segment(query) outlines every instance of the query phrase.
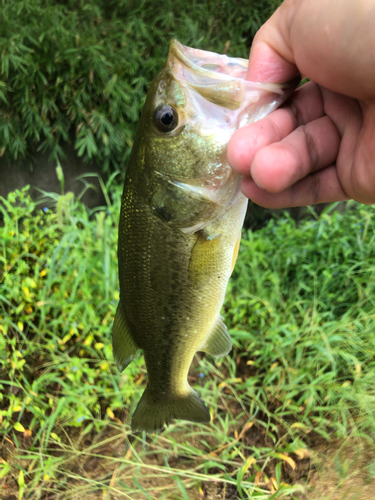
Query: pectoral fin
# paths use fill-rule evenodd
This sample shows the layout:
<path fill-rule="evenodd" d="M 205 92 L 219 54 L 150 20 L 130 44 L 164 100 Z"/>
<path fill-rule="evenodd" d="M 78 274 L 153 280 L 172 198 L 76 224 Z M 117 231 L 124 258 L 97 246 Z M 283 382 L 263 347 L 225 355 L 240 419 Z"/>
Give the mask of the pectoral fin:
<path fill-rule="evenodd" d="M 135 354 L 139 347 L 136 344 L 132 336 L 120 301 L 117 309 L 113 325 L 112 333 L 113 353 L 117 366 L 120 372 L 124 370 L 129 363 L 133 360 Z"/>
<path fill-rule="evenodd" d="M 231 273 L 232 273 L 235 266 L 236 261 L 238 256 L 241 239 L 241 232 L 240 234 L 234 248 L 232 260 Z"/>
<path fill-rule="evenodd" d="M 199 350 L 207 353 L 215 357 L 221 357 L 229 353 L 232 348 L 232 340 L 227 330 L 226 326 L 223 322 L 220 316 L 218 316 L 210 334 L 207 339 L 203 345 Z"/>
<path fill-rule="evenodd" d="M 194 287 L 199 287 L 205 285 L 216 271 L 221 268 L 222 254 L 222 240 L 220 234 L 214 237 L 210 237 L 202 230 L 197 233 L 197 239 L 193 248 L 192 251 L 189 264 L 189 277 L 191 282 Z"/>

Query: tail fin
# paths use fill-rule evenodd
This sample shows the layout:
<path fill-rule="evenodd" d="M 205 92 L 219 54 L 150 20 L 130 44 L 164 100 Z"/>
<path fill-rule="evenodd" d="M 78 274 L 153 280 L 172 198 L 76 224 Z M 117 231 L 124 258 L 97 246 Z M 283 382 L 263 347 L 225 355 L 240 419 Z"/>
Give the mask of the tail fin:
<path fill-rule="evenodd" d="M 210 413 L 196 392 L 190 388 L 190 392 L 182 396 L 176 396 L 170 399 L 158 399 L 157 395 L 152 395 L 147 386 L 137 406 L 137 407 L 132 419 L 132 431 L 139 430 L 139 431 L 154 432 L 160 430 L 174 418 L 182 419 L 194 422 L 210 422 Z"/>

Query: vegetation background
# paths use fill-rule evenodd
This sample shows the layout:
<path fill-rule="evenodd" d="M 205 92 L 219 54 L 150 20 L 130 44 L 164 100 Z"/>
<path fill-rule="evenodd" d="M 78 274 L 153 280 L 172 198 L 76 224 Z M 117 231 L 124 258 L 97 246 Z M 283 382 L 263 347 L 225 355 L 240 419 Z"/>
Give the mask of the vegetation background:
<path fill-rule="evenodd" d="M 139 115 L 150 83 L 165 62 L 170 40 L 175 37 L 183 44 L 221 53 L 227 52 L 247 59 L 252 38 L 259 27 L 272 13 L 280 2 L 276 0 L 232 0 L 228 1 L 166 0 L 69 0 L 62 2 L 54 0 L 1 0 L 0 17 L 0 154 L 13 159 L 31 156 L 36 147 L 50 152 L 52 158 L 58 161 L 64 154 L 61 145 L 63 141 L 73 140 L 79 155 L 86 159 L 95 158 L 103 164 L 103 171 L 120 168 L 129 155 Z"/>
<path fill-rule="evenodd" d="M 375 208 L 349 203 L 342 214 L 334 204 L 319 217 L 311 208 L 305 221 L 297 223 L 284 213 L 257 232 L 245 231 L 223 312 L 235 344 L 231 355 L 220 361 L 198 354 L 189 377 L 213 414 L 209 426 L 174 422 L 164 433 L 150 436 L 130 433 L 129 418 L 148 380 L 143 360 L 140 356 L 120 375 L 113 362 L 110 333 L 119 294 L 116 252 L 122 173 L 149 83 L 164 63 L 171 37 L 188 45 L 247 58 L 252 35 L 279 4 L 271 1 L 97 1 L 0 0 L 0 152 L 11 161 L 18 157 L 31 157 L 37 148 L 47 149 L 57 164 L 63 154 L 62 141 L 72 140 L 80 156 L 97 159 L 110 178 L 103 188 L 107 205 L 90 210 L 64 188 L 63 173 L 59 170 L 62 194 L 45 194 L 41 208 L 30 199 L 27 187 L 0 201 L 0 491 L 1 500 L 32 499 L 207 499 L 373 499 L 375 468 L 374 438 L 375 380 L 374 361 Z"/>

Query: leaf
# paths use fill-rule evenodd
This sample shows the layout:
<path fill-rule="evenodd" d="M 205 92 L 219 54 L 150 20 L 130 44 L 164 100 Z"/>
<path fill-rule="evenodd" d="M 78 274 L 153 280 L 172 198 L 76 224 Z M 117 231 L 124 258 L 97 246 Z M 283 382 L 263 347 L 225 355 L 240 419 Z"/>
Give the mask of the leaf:
<path fill-rule="evenodd" d="M 284 454 L 276 453 L 272 453 L 271 455 L 276 458 L 279 458 L 286 462 L 290 465 L 293 470 L 295 470 L 296 466 L 296 464 L 294 460 L 290 457 Z"/>
<path fill-rule="evenodd" d="M 308 431 L 308 427 L 304 424 L 300 422 L 296 422 L 291 425 L 291 428 L 295 428 L 303 430 L 304 432 Z"/>
<path fill-rule="evenodd" d="M 24 474 L 22 470 L 20 470 L 18 479 L 19 491 L 19 500 L 20 500 L 23 498 L 24 490 L 25 485 Z"/>
<path fill-rule="evenodd" d="M 10 469 L 10 465 L 2 459 L 1 458 L 0 471 L 0 479 L 4 477 L 9 471 Z"/>
<path fill-rule="evenodd" d="M 16 422 L 13 427 L 14 427 L 15 430 L 20 432 L 24 432 L 25 430 L 25 429 L 21 423 L 20 422 Z"/>
<path fill-rule="evenodd" d="M 239 491 L 239 493 L 242 497 L 242 484 L 243 478 L 245 474 L 250 467 L 252 465 L 256 463 L 256 459 L 253 457 L 248 457 L 242 466 L 239 470 L 237 476 L 237 487 Z"/>
<path fill-rule="evenodd" d="M 309 458 L 311 455 L 310 451 L 308 449 L 304 448 L 299 448 L 301 449 L 296 449 L 294 452 L 297 456 L 299 460 L 301 460 L 305 458 Z"/>
<path fill-rule="evenodd" d="M 114 420 L 116 418 L 114 413 L 110 407 L 107 407 L 106 411 L 107 415 L 111 418 L 110 419 Z"/>
<path fill-rule="evenodd" d="M 51 434 L 50 434 L 53 439 L 60 443 L 61 442 L 61 438 L 56 434 L 57 433 L 51 432 Z"/>
<path fill-rule="evenodd" d="M 182 498 L 185 500 L 189 500 L 189 496 L 183 483 L 181 479 L 176 475 L 177 476 L 172 476 L 173 478 L 176 482 L 179 488 L 182 495 Z"/>
<path fill-rule="evenodd" d="M 282 462 L 279 462 L 276 467 L 275 472 L 276 479 L 277 485 L 278 489 L 279 488 L 281 484 L 281 472 Z"/>
<path fill-rule="evenodd" d="M 253 457 L 248 457 L 242 467 L 245 474 L 250 467 L 251 466 L 256 463 L 256 459 Z"/>
<path fill-rule="evenodd" d="M 272 492 L 272 488 L 277 491 L 278 489 L 278 485 L 276 479 L 277 478 L 272 477 L 270 478 L 271 484 L 271 490 Z"/>

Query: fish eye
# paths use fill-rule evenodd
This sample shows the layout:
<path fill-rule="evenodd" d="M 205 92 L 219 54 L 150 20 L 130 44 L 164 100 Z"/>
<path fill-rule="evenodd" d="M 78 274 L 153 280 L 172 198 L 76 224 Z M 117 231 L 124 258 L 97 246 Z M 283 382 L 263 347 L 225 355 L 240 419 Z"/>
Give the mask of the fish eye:
<path fill-rule="evenodd" d="M 154 117 L 154 121 L 155 125 L 159 131 L 164 132 L 169 132 L 175 129 L 178 123 L 178 114 L 176 110 L 172 106 L 165 104 L 160 107 L 160 108 L 156 110 Z"/>

